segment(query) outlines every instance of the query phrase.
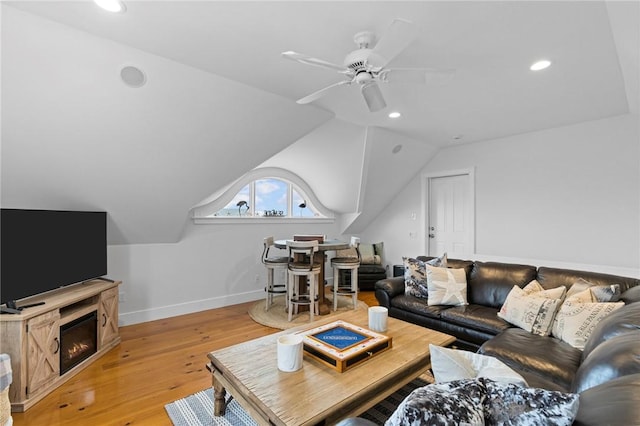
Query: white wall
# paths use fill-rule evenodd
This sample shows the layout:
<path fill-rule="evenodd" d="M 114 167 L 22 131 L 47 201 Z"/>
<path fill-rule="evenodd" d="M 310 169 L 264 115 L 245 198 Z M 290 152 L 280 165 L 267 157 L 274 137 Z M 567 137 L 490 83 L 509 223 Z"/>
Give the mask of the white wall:
<path fill-rule="evenodd" d="M 580 268 L 640 277 L 640 143 L 638 115 L 627 115 L 474 144 L 456 146 L 441 150 L 423 169 L 421 173 L 474 168 L 476 180 L 476 259 L 527 262 L 538 265 Z M 424 210 L 421 204 L 421 176 L 417 175 L 363 234 L 363 240 L 384 240 L 387 264 L 401 263 L 402 256 L 414 256 L 425 253 Z M 412 232 L 419 232 L 416 239 L 409 237 Z M 410 218 L 416 212 L 416 221 Z"/>
<path fill-rule="evenodd" d="M 119 291 L 124 294 L 125 301 L 120 303 L 120 325 L 127 325 L 240 303 L 264 298 L 264 286 L 266 282 L 266 271 L 260 260 L 263 238 L 272 235 L 277 239 L 286 239 L 297 233 L 314 233 L 325 234 L 329 237 L 339 237 L 336 224 L 301 225 L 297 224 L 250 224 L 244 225 L 188 225 L 183 238 L 179 243 L 163 244 L 143 244 L 110 246 L 108 252 L 108 277 L 123 281 Z"/>

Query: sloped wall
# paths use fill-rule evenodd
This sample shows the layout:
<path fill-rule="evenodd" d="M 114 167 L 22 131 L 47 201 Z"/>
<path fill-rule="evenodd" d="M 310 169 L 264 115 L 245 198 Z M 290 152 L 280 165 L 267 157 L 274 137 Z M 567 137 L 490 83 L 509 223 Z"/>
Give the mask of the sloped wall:
<path fill-rule="evenodd" d="M 313 106 L 301 108 L 294 101 L 275 95 L 23 12 L 2 4 L 2 206 L 15 208 L 92 209 L 109 211 L 110 244 L 175 242 L 179 240 L 191 207 L 217 188 L 234 180 L 331 118 L 332 114 Z M 147 73 L 147 85 L 137 89 L 124 86 L 118 73 L 123 65 L 135 65 Z"/>

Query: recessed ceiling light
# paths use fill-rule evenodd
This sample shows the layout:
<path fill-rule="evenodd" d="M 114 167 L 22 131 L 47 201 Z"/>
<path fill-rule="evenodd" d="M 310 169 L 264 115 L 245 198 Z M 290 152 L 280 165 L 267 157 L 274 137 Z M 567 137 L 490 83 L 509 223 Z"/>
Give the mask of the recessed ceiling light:
<path fill-rule="evenodd" d="M 121 13 L 126 11 L 126 8 L 123 2 L 119 0 L 93 0 L 97 5 L 105 10 L 115 13 Z"/>
<path fill-rule="evenodd" d="M 402 115 L 401 114 L 400 112 L 392 112 L 388 114 L 388 117 L 393 118 L 398 118 Z"/>
<path fill-rule="evenodd" d="M 401 150 L 403 146 L 401 144 L 397 144 L 399 145 L 394 146 L 391 153 L 396 154 L 401 151 Z"/>
<path fill-rule="evenodd" d="M 537 71 L 545 69 L 551 65 L 551 62 L 547 60 L 541 60 L 536 62 L 530 66 L 530 70 L 535 71 Z"/>

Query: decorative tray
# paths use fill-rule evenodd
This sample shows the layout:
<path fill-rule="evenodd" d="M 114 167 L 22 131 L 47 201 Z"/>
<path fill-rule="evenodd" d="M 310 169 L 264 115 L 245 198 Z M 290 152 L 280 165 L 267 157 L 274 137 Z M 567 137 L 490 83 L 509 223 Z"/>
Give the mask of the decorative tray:
<path fill-rule="evenodd" d="M 344 372 L 350 368 L 392 347 L 392 338 L 349 323 L 341 320 L 298 333 L 303 336 L 303 347 L 306 355 L 340 372 Z"/>

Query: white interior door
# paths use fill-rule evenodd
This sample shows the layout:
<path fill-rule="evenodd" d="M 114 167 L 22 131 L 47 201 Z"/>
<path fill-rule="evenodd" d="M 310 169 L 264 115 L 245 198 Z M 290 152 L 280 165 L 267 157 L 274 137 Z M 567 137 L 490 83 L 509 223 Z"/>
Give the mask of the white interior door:
<path fill-rule="evenodd" d="M 439 256 L 446 252 L 449 258 L 463 258 L 474 253 L 474 217 L 472 176 L 466 173 L 448 176 L 428 177 L 428 210 L 427 239 L 428 253 L 432 256 Z"/>

